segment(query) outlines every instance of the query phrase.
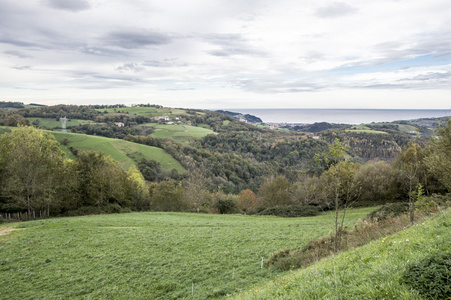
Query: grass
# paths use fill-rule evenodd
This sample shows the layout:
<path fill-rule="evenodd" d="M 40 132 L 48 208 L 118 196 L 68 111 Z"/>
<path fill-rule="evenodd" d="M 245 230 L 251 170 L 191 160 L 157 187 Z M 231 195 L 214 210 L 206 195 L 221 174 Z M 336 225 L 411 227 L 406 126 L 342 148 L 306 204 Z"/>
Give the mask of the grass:
<path fill-rule="evenodd" d="M 61 128 L 61 121 L 56 121 L 56 118 L 43 118 L 29 117 L 27 118 L 30 122 L 30 124 L 36 120 L 37 118 L 39 121 L 39 127 L 60 128 Z M 74 127 L 83 124 L 95 124 L 96 122 L 90 120 L 72 119 L 67 119 L 66 124 L 66 128 Z"/>
<path fill-rule="evenodd" d="M 185 110 L 172 108 L 167 108 L 145 107 L 125 107 L 123 108 L 119 108 L 97 109 L 97 111 L 102 112 L 106 111 L 109 113 L 114 113 L 119 111 L 122 113 L 135 114 L 140 116 L 151 117 L 161 115 L 175 116 L 179 115 L 186 114 Z"/>
<path fill-rule="evenodd" d="M 373 123 L 375 124 L 371 124 L 371 126 L 378 126 L 389 125 L 393 125 L 397 126 L 399 131 L 403 132 L 408 133 L 415 131 L 415 132 L 417 131 L 417 127 L 410 125 L 394 123 Z"/>
<path fill-rule="evenodd" d="M 85 135 L 83 134 L 67 133 L 52 131 L 46 131 L 54 136 L 61 143 L 64 138 L 68 138 L 67 146 L 61 145 L 62 150 L 66 153 L 69 158 L 73 158 L 73 154 L 70 152 L 69 147 L 79 150 L 93 150 L 97 152 L 102 152 L 106 155 L 110 156 L 114 159 L 119 162 L 123 169 L 128 169 L 133 165 L 143 158 L 150 159 L 160 162 L 163 168 L 170 170 L 175 169 L 180 173 L 186 172 L 181 164 L 161 148 L 153 147 L 129 142 L 124 140 L 105 138 L 105 137 Z"/>
<path fill-rule="evenodd" d="M 350 129 L 352 130 L 344 130 L 347 132 L 363 133 L 378 134 L 386 134 L 384 135 L 388 134 L 387 132 L 374 130 L 368 129 L 369 130 L 363 129 L 359 129 L 361 130 L 357 129 L 356 130 Z"/>
<path fill-rule="evenodd" d="M 157 125 L 153 126 L 156 131 L 150 135 L 153 137 L 160 138 L 169 138 L 177 141 L 184 142 L 189 141 L 207 136 L 209 134 L 214 134 L 214 131 L 210 129 L 199 127 L 184 125 L 172 125 Z"/>
<path fill-rule="evenodd" d="M 179 298 L 196 299 L 219 298 L 249 290 L 256 286 L 261 286 L 278 275 L 289 276 L 290 272 L 280 273 L 272 269 L 261 268 L 262 257 L 265 261 L 271 253 L 287 247 L 297 249 L 304 246 L 311 240 L 326 235 L 332 227 L 332 220 L 329 214 L 306 218 L 285 218 L 235 215 L 218 215 L 175 213 L 132 213 L 128 214 L 91 216 L 40 220 L 14 224 L 0 225 L 0 232 L 9 226 L 18 229 L 0 237 L 0 298 L 5 299 L 172 299 Z M 371 209 L 351 209 L 347 223 L 351 226 L 366 215 Z"/>
<path fill-rule="evenodd" d="M 385 299 L 422 299 L 416 291 L 410 289 L 401 282 L 401 278 L 409 262 L 419 261 L 431 254 L 447 250 L 451 242 L 451 210 L 447 212 L 441 213 L 436 217 L 414 227 L 411 227 L 396 234 L 384 237 L 362 247 L 354 249 L 326 259 L 305 269 L 274 277 L 270 283 L 255 286 L 241 295 L 237 295 L 232 299 Z"/>

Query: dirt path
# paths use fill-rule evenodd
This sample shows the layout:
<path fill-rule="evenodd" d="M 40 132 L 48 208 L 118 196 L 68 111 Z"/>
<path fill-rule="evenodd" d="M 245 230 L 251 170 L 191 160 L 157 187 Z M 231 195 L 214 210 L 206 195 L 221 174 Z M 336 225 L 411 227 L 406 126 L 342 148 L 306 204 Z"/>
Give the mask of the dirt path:
<path fill-rule="evenodd" d="M 6 227 L 2 227 L 4 228 L 0 228 L 0 236 L 9 234 L 10 233 L 15 230 L 19 230 L 15 228 Z"/>

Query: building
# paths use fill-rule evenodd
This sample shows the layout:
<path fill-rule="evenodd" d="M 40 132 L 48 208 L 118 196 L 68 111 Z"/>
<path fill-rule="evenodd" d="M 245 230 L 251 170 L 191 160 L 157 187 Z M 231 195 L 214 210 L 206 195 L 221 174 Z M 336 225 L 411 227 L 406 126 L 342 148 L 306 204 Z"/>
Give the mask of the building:
<path fill-rule="evenodd" d="M 162 115 L 160 116 L 156 116 L 155 115 L 154 120 L 158 121 L 159 120 L 169 121 L 171 119 L 166 115 Z"/>

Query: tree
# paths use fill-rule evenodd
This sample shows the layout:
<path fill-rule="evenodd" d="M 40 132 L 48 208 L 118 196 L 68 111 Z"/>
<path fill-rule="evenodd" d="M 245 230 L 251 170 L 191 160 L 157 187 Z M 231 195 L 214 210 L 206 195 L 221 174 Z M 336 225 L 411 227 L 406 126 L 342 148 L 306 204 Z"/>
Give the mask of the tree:
<path fill-rule="evenodd" d="M 211 202 L 211 195 L 207 190 L 207 186 L 210 180 L 206 178 L 199 169 L 195 169 L 190 172 L 188 179 L 184 183 L 184 191 L 183 195 L 184 201 L 190 209 L 193 209 L 200 213 L 202 207 L 206 207 L 210 206 Z"/>
<path fill-rule="evenodd" d="M 291 202 L 291 189 L 292 185 L 284 176 L 280 175 L 276 177 L 271 177 L 266 180 L 259 189 L 258 194 L 261 199 L 262 203 L 260 205 L 267 208 L 276 206 L 289 205 Z"/>
<path fill-rule="evenodd" d="M 410 220 L 412 224 L 414 223 L 415 207 L 415 200 L 416 196 L 417 188 L 420 182 L 419 178 L 420 170 L 422 166 L 422 162 L 424 157 L 424 152 L 422 148 L 417 144 L 411 142 L 406 150 L 398 156 L 398 157 L 394 165 L 398 166 L 401 175 L 404 180 L 406 180 L 407 192 L 408 192 L 409 214 Z"/>
<path fill-rule="evenodd" d="M 0 137 L 0 152 L 1 178 L 1 193 L 9 200 L 7 206 L 19 210 L 26 209 L 29 216 L 36 210 L 41 209 L 45 209 L 49 211 L 64 167 L 64 154 L 59 147 L 59 143 L 55 140 L 53 136 L 35 128 L 26 126 L 19 125 L 17 129 L 5 134 Z"/>
<path fill-rule="evenodd" d="M 321 176 L 325 183 L 329 205 L 334 209 L 334 223 L 335 229 L 334 250 L 335 252 L 339 250 L 341 246 L 343 229 L 347 209 L 358 197 L 360 190 L 355 175 L 360 165 L 347 161 L 341 161 L 340 163 L 334 164 L 325 172 Z"/>
<path fill-rule="evenodd" d="M 386 202 L 395 198 L 394 184 L 396 177 L 396 173 L 392 165 L 384 161 L 377 161 L 375 162 L 369 162 L 361 166 L 356 173 L 356 179 L 361 189 L 361 193 L 360 200 L 365 201 L 377 203 L 379 202 L 388 203 Z"/>
<path fill-rule="evenodd" d="M 133 205 L 135 209 L 140 210 L 145 210 L 149 209 L 150 204 L 149 199 L 149 191 L 146 187 L 145 179 L 136 166 L 133 165 L 127 172 L 127 197 L 133 201 Z"/>
<path fill-rule="evenodd" d="M 448 118 L 446 122 L 440 126 L 437 130 L 437 135 L 438 137 L 432 140 L 430 146 L 430 153 L 426 159 L 426 163 L 428 168 L 450 192 L 451 190 L 451 119 Z"/>
<path fill-rule="evenodd" d="M 103 207 L 108 204 L 116 203 L 122 206 L 126 206 L 130 207 L 132 203 L 131 199 L 127 195 L 127 189 L 128 179 L 127 172 L 120 168 L 117 162 L 110 157 L 105 156 L 101 153 L 96 153 L 92 150 L 87 152 L 79 152 L 77 157 L 76 166 L 78 181 L 78 192 L 80 196 L 80 206 L 92 206 Z"/>
<path fill-rule="evenodd" d="M 337 139 L 335 139 L 327 154 L 322 154 L 329 168 L 329 169 L 321 175 L 321 179 L 325 182 L 327 202 L 334 210 L 334 225 L 335 229 L 334 248 L 334 252 L 336 252 L 340 249 L 342 240 L 343 227 L 347 209 L 357 198 L 359 190 L 355 178 L 355 173 L 359 166 L 346 160 L 345 155 L 347 148 Z"/>
<path fill-rule="evenodd" d="M 257 197 L 255 193 L 251 190 L 249 189 L 245 189 L 240 192 L 238 200 L 238 206 L 241 210 L 246 211 L 252 210 L 253 209 L 257 207 Z"/>
<path fill-rule="evenodd" d="M 181 185 L 177 185 L 174 181 L 170 180 L 171 181 L 164 181 L 158 184 L 154 184 L 151 190 L 151 209 L 157 211 L 182 211 L 186 209 L 186 205 L 183 200 L 183 191 Z"/>

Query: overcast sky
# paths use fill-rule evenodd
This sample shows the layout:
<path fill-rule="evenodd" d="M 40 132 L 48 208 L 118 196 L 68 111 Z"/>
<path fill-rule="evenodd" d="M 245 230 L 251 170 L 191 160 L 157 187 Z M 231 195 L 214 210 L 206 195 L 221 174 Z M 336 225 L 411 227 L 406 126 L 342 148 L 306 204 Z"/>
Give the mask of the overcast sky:
<path fill-rule="evenodd" d="M 195 108 L 419 108 L 451 109 L 451 0 L 347 0 L 339 1 L 315 0 L 83 0 L 0 0 L 0 101 L 35 102 L 45 104 L 151 103 L 174 107 Z"/>

